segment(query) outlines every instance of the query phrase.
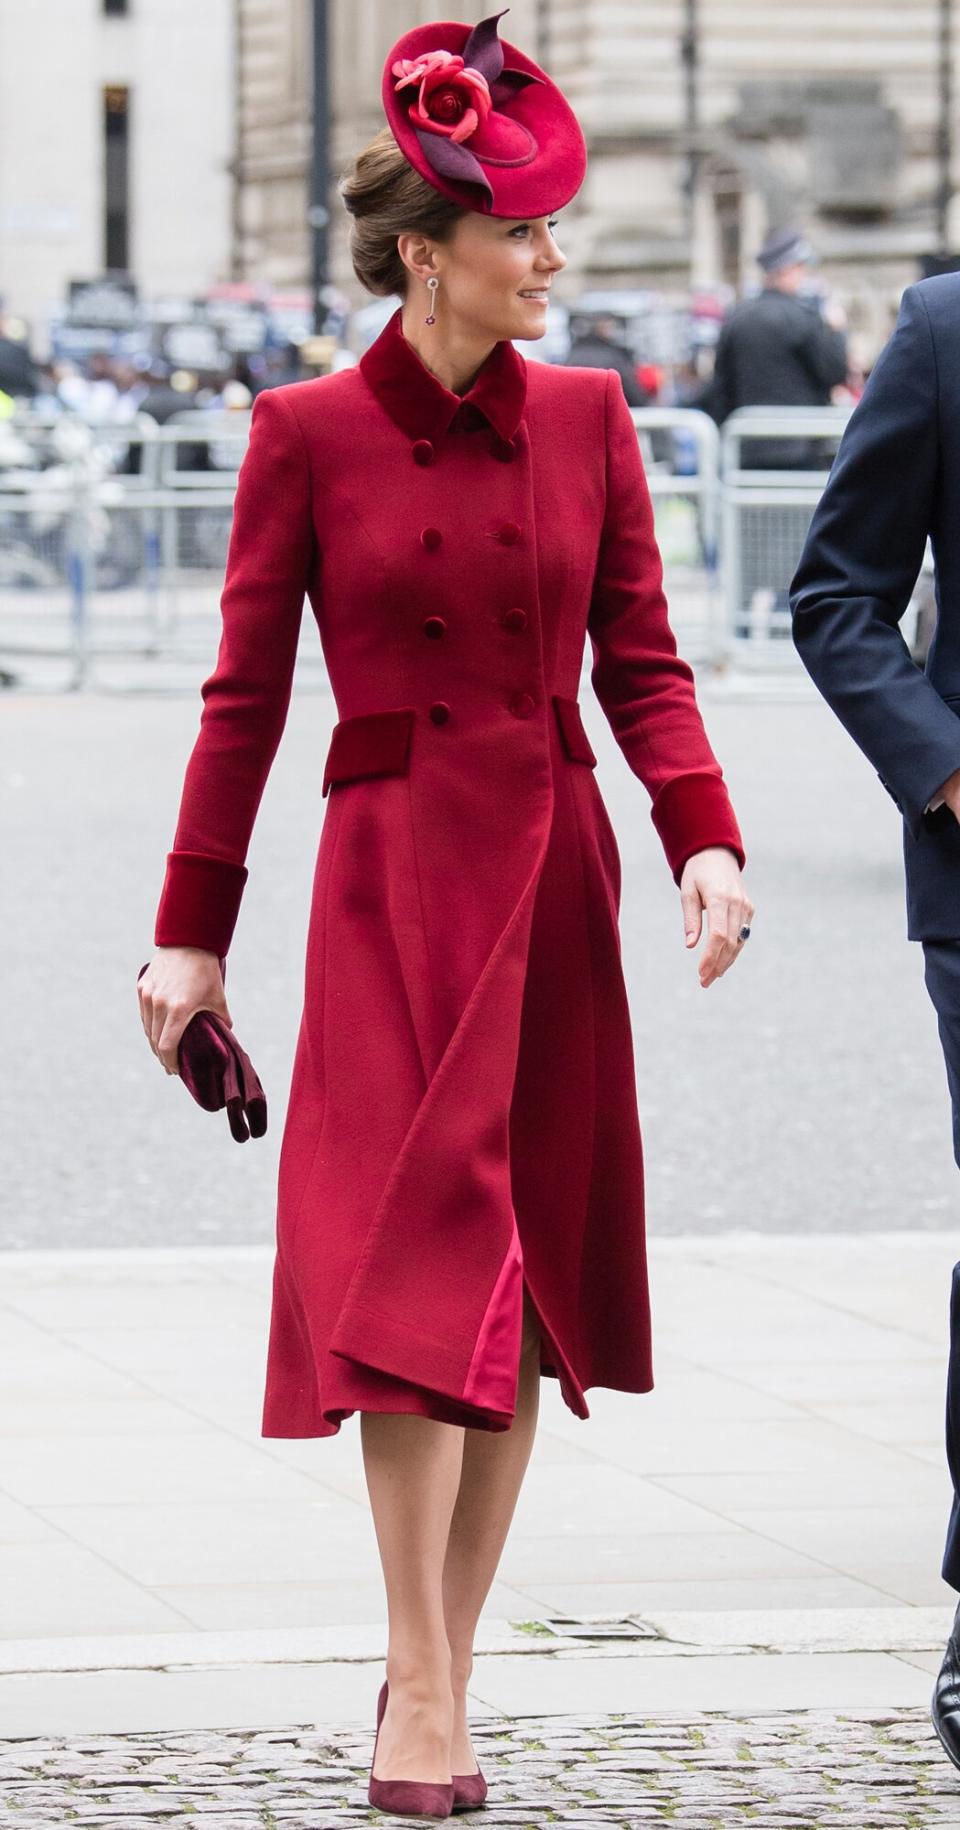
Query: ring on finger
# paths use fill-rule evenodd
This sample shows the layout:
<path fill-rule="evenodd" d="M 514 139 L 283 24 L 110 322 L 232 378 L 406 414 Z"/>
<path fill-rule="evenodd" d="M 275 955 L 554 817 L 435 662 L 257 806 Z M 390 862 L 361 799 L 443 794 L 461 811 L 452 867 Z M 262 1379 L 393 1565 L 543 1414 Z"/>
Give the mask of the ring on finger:
<path fill-rule="evenodd" d="M 740 927 L 737 938 L 737 942 L 738 946 L 743 944 L 751 935 L 751 925 L 745 923 Z"/>

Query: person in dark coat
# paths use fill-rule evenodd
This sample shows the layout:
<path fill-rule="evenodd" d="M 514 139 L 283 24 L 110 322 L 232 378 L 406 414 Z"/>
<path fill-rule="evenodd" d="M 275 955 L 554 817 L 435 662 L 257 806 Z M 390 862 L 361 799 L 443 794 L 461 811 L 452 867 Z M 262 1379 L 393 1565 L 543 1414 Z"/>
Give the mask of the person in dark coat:
<path fill-rule="evenodd" d="M 713 377 L 702 404 L 720 426 L 734 410 L 749 406 L 817 407 L 831 404 L 831 391 L 847 379 L 847 355 L 843 313 L 833 303 L 821 310 L 819 300 L 801 296 L 815 254 L 809 242 L 796 229 L 771 234 L 757 257 L 766 278 L 760 293 L 737 303 L 724 321 L 717 344 Z M 824 460 L 823 441 L 785 438 L 751 441 L 748 450 L 750 468 L 818 468 Z"/>
<path fill-rule="evenodd" d="M 846 379 L 847 362 L 842 309 L 837 305 L 826 306 L 832 323 L 821 312 L 818 300 L 800 296 L 815 252 L 797 230 L 781 230 L 770 236 L 757 257 L 766 278 L 760 294 L 740 301 L 727 316 L 718 339 L 713 376 L 699 404 L 722 426 L 733 411 L 750 406 L 819 408 L 830 404 L 831 390 Z M 802 504 L 786 503 L 778 506 L 775 524 L 754 510 L 749 535 L 741 544 L 738 613 L 733 627 L 738 638 L 769 630 L 785 637 L 789 634 L 788 581 L 809 527 L 810 509 Z M 742 467 L 761 471 L 828 470 L 837 442 L 798 436 L 751 437 L 742 444 Z"/>
<path fill-rule="evenodd" d="M 303 790 L 325 801 L 307 943 L 303 1010 L 280 1157 L 276 1255 L 262 1435 L 329 1438 L 356 1411 L 387 1596 L 389 1639 L 369 1802 L 441 1817 L 484 1796 L 466 1720 L 474 1634 L 505 1540 L 534 1438 L 541 1374 L 555 1378 L 570 1412 L 586 1419 L 589 1386 L 645 1393 L 652 1383 L 636 1077 L 617 918 L 622 867 L 576 695 L 589 638 L 594 689 L 627 762 L 650 794 L 650 811 L 678 889 L 688 950 L 710 926 L 699 981 L 710 986 L 741 957 L 752 915 L 738 824 L 668 620 L 651 506 L 635 429 L 618 375 L 525 361 L 515 343 L 544 336 L 552 280 L 565 265 L 552 216 L 582 185 L 587 149 L 571 106 L 532 59 L 497 38 L 497 15 L 478 24 L 432 23 L 403 34 L 382 73 L 388 123 L 341 184 L 356 275 L 374 295 L 403 299 L 357 366 L 257 394 L 237 492 L 223 597 L 223 637 L 185 781 L 141 997 L 144 1027 L 164 1067 L 176 1073 L 178 1039 L 195 1008 L 226 1012 L 221 964 L 238 916 L 252 826 L 287 714 L 306 592 L 316 617 L 338 713 L 323 770 Z"/>
<path fill-rule="evenodd" d="M 39 376 L 28 345 L 22 338 L 11 335 L 9 319 L 0 302 L 0 391 L 14 398 L 31 400 L 39 393 L 40 385 Z"/>
<path fill-rule="evenodd" d="M 902 814 L 909 938 L 923 945 L 926 984 L 937 1014 L 953 1111 L 953 1148 L 960 1164 L 960 606 L 955 583 L 960 565 L 956 502 L 960 486 L 960 369 L 955 355 L 960 308 L 960 273 L 948 273 L 910 285 L 903 294 L 897 323 L 846 428 L 830 478 L 814 516 L 791 590 L 794 640 L 816 685 L 879 774 Z M 953 1271 L 947 1403 L 947 1456 L 954 1492 L 942 1566 L 944 1582 L 960 1592 L 960 1263 Z M 923 672 L 914 663 L 899 628 L 917 579 L 929 536 L 935 558 L 937 621 Z M 932 1700 L 933 1723 L 951 1760 L 960 1767 L 960 1603 Z"/>
<path fill-rule="evenodd" d="M 619 374 L 627 403 L 631 407 L 644 407 L 655 397 L 639 380 L 633 355 L 629 348 L 619 340 L 617 320 L 611 317 L 597 319 L 582 324 L 573 337 L 565 361 L 566 366 L 613 369 Z"/>

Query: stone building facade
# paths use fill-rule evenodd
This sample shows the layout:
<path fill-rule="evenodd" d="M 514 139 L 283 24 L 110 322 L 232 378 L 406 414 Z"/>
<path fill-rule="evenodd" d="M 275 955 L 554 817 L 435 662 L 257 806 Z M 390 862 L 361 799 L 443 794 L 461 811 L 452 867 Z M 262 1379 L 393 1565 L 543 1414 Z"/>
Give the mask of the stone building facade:
<path fill-rule="evenodd" d="M 767 228 L 798 220 L 814 235 L 828 280 L 856 306 L 864 329 L 884 334 L 891 305 L 936 241 L 939 0 L 679 0 L 514 0 L 500 28 L 540 58 L 568 93 L 582 121 L 591 154 L 581 195 L 563 212 L 563 245 L 570 260 L 557 294 L 570 297 L 584 285 L 683 287 L 722 280 L 739 287 L 755 275 L 754 254 Z M 303 283 L 310 263 L 305 217 L 309 155 L 309 0 L 236 0 L 239 22 L 238 271 L 283 283 Z M 330 0 L 334 173 L 380 127 L 379 74 L 388 45 L 412 23 L 449 16 L 450 0 Z M 358 304 L 363 297 L 348 266 L 344 219 L 333 191 L 332 276 Z M 684 38 L 696 24 L 697 100 L 695 131 L 691 131 Z"/>
<path fill-rule="evenodd" d="M 94 281 L 108 269 L 130 273 L 143 297 L 188 296 L 229 273 L 231 258 L 232 161 L 234 142 L 233 0 L 87 0 L 0 0 L 0 290 L 11 313 L 28 322 L 37 353 L 45 352 L 49 317 L 63 302 L 69 281 Z"/>

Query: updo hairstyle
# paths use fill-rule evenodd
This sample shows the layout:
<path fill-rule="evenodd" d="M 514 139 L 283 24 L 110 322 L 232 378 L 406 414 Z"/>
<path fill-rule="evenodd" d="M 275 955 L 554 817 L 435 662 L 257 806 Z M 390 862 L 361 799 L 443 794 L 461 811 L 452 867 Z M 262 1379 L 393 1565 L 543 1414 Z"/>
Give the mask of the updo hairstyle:
<path fill-rule="evenodd" d="M 409 165 L 389 128 L 385 126 L 356 158 L 352 169 L 338 181 L 338 191 L 350 216 L 349 251 L 354 271 L 363 288 L 377 296 L 406 295 L 409 273 L 397 250 L 397 238 L 404 232 L 420 233 L 442 243 L 449 239 L 459 218 L 468 213 L 462 206 L 444 197 Z"/>

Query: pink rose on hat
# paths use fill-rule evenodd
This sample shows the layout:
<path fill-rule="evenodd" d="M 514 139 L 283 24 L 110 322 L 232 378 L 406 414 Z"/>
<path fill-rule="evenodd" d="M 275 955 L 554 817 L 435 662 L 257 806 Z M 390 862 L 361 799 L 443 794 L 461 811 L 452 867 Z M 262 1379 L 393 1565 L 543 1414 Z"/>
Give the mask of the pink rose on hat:
<path fill-rule="evenodd" d="M 461 143 L 474 134 L 491 112 L 492 98 L 486 77 L 477 69 L 466 65 L 463 57 L 438 49 L 412 60 L 402 59 L 392 63 L 391 74 L 399 79 L 395 84 L 396 92 L 416 83 L 419 91 L 416 103 L 410 107 L 409 116 L 412 125 Z"/>

